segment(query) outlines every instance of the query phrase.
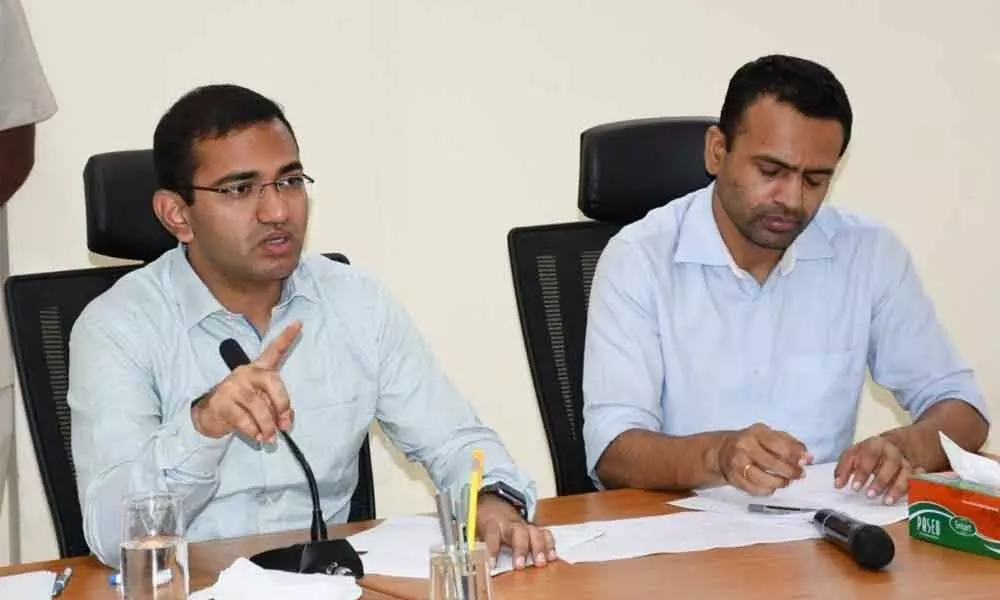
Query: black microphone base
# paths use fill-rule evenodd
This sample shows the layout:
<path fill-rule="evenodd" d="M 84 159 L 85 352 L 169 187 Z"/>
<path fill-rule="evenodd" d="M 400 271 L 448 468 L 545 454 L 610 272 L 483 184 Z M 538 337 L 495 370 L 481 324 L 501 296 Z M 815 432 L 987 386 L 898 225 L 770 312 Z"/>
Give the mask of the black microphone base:
<path fill-rule="evenodd" d="M 251 562 L 262 568 L 300 573 L 316 573 L 334 575 L 350 575 L 356 578 L 363 577 L 363 566 L 359 555 L 347 540 L 337 539 L 297 544 L 265 551 L 250 557 Z"/>

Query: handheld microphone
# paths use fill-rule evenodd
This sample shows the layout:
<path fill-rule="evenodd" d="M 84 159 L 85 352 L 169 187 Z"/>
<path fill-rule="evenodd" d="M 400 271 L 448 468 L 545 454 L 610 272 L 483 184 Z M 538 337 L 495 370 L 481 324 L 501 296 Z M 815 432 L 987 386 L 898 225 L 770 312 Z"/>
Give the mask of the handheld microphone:
<path fill-rule="evenodd" d="M 829 509 L 817 510 L 814 516 L 814 523 L 819 529 L 824 538 L 845 551 L 863 568 L 871 570 L 878 570 L 888 565 L 894 558 L 894 544 L 892 539 L 883 528 L 859 521 L 843 513 Z"/>
<path fill-rule="evenodd" d="M 280 434 L 286 442 L 296 461 L 302 469 L 307 481 L 312 501 L 312 519 L 310 535 L 310 542 L 266 551 L 250 557 L 251 561 L 263 568 L 302 573 L 316 573 L 352 575 L 357 578 L 363 576 L 363 568 L 359 555 L 346 539 L 329 540 L 319 498 L 318 485 L 310 465 L 288 432 L 281 430 Z M 249 358 L 236 340 L 229 338 L 222 341 L 219 347 L 220 356 L 231 371 L 250 363 Z"/>

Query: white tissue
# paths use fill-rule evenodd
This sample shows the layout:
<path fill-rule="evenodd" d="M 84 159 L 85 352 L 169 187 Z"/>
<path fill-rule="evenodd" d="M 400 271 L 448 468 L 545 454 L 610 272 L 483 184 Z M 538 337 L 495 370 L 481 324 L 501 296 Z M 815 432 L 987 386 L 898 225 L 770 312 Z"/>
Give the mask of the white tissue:
<path fill-rule="evenodd" d="M 939 430 L 939 435 L 942 447 L 947 456 L 952 469 L 958 476 L 967 481 L 980 484 L 1000 487 L 1000 463 L 986 457 L 966 451 L 959 446 Z"/>
<path fill-rule="evenodd" d="M 221 572 L 215 585 L 191 595 L 189 600 L 207 600 L 211 598 L 215 600 L 271 600 L 277 598 L 293 598 L 297 600 L 356 600 L 361 597 L 362 591 L 352 576 L 309 574 L 301 574 L 262 569 L 245 558 L 238 558 L 231 566 Z"/>

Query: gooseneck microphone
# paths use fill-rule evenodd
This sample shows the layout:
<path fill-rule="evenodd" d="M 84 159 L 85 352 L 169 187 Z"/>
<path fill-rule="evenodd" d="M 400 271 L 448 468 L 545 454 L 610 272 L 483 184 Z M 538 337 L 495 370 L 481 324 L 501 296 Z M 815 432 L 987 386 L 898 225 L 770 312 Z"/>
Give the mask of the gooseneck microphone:
<path fill-rule="evenodd" d="M 894 558 L 894 544 L 892 539 L 883 528 L 859 521 L 843 513 L 829 509 L 817 510 L 814 516 L 814 522 L 824 538 L 845 551 L 862 567 L 871 570 L 878 570 L 888 565 Z"/>
<path fill-rule="evenodd" d="M 297 445 L 286 431 L 280 430 L 280 434 L 284 439 L 296 460 L 304 472 L 311 495 L 312 506 L 311 541 L 315 542 L 328 539 L 327 533 L 320 503 L 317 482 L 309 464 Z M 231 371 L 249 364 L 250 360 L 241 347 L 234 339 L 230 338 L 222 341 L 219 348 L 220 355 L 227 366 Z"/>
<path fill-rule="evenodd" d="M 290 546 L 266 551 L 250 557 L 251 561 L 263 568 L 304 573 L 344 574 L 359 577 L 363 576 L 363 567 L 359 556 L 352 546 L 344 539 L 329 540 L 319 497 L 318 485 L 310 465 L 288 432 L 281 430 L 279 431 L 305 475 L 310 493 L 312 505 L 312 519 L 310 535 L 310 543 Z M 250 364 L 250 360 L 236 340 L 229 338 L 222 341 L 219 347 L 219 352 L 224 362 L 231 371 L 243 366 Z"/>

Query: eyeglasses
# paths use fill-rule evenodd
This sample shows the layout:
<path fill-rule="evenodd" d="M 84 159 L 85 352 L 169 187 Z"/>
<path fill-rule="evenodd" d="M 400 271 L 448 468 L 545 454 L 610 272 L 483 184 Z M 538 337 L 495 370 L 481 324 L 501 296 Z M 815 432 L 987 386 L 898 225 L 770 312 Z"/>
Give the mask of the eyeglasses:
<path fill-rule="evenodd" d="M 182 189 L 208 191 L 223 195 L 230 199 L 237 200 L 247 199 L 253 197 L 261 197 L 266 187 L 273 186 L 279 195 L 293 197 L 304 194 L 307 190 L 307 184 L 313 183 L 314 179 L 303 173 L 283 176 L 271 182 L 263 183 L 252 181 L 240 181 L 217 187 L 195 186 L 189 186 Z"/>

